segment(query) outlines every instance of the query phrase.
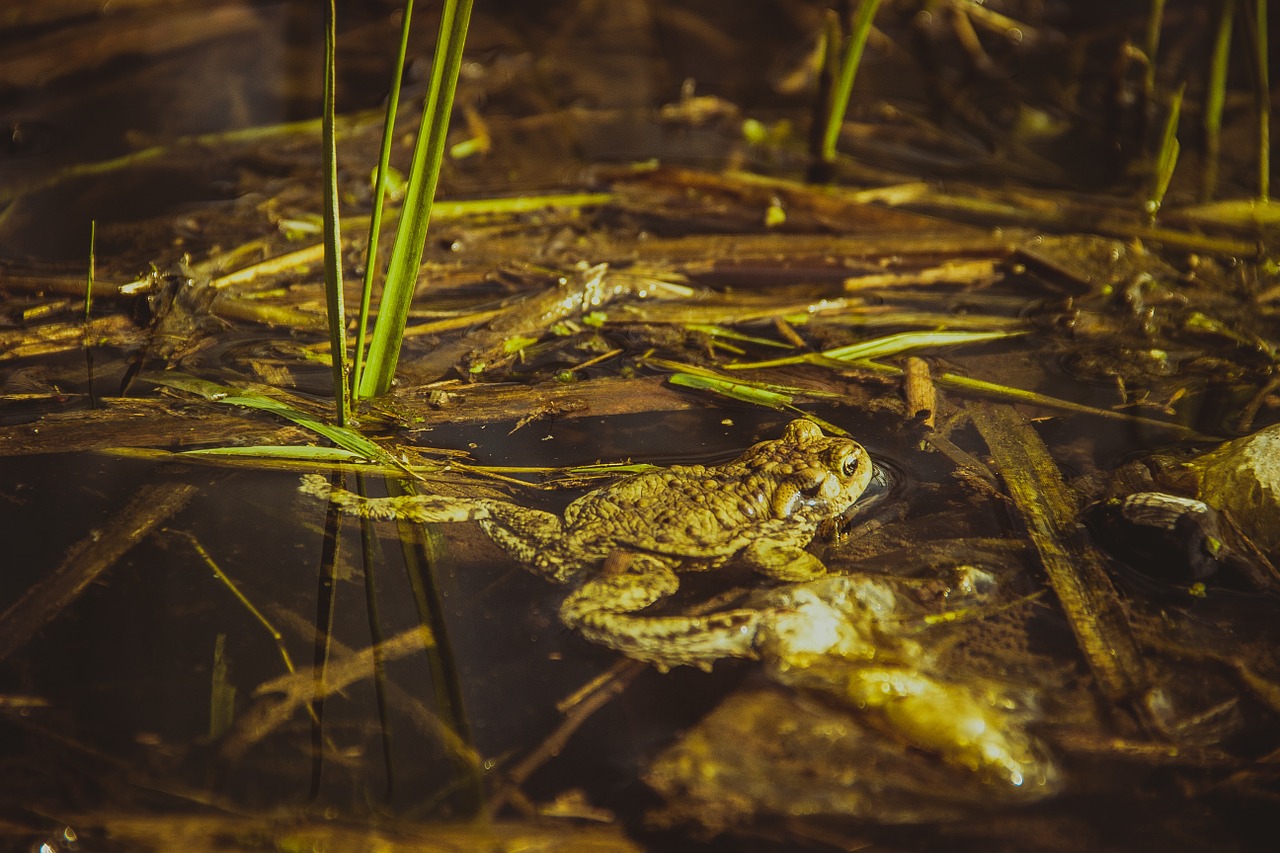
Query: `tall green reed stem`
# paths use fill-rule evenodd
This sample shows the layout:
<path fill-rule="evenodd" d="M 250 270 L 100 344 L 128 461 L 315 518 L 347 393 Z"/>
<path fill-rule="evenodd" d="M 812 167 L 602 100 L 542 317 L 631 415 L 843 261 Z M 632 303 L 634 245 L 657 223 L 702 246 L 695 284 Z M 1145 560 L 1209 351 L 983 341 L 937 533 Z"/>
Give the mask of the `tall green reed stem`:
<path fill-rule="evenodd" d="M 473 0 L 446 0 L 442 13 L 430 85 L 419 129 L 404 202 L 367 358 L 357 389 L 357 397 L 364 398 L 382 395 L 390 389 L 416 284 L 438 178 Z"/>
<path fill-rule="evenodd" d="M 836 50 L 840 51 L 840 64 L 828 102 L 824 106 L 824 125 L 816 160 L 811 172 L 818 176 L 831 173 L 836 157 L 836 146 L 850 99 L 857 72 L 880 0 L 861 0 L 855 12 L 846 37 L 838 44 L 834 34 L 840 28 L 828 27 L 826 49 L 829 63 Z"/>
<path fill-rule="evenodd" d="M 1201 201 L 1211 200 L 1216 191 L 1221 147 L 1221 123 L 1225 103 L 1230 54 L 1230 45 L 1234 22 L 1235 0 L 1222 0 L 1214 42 L 1202 118 L 1205 152 L 1202 172 Z"/>
<path fill-rule="evenodd" d="M 350 418 L 350 395 L 346 379 L 348 357 L 345 335 L 345 312 L 342 273 L 342 250 L 339 218 L 335 126 L 335 78 L 336 17 L 335 0 L 329 0 L 326 6 L 325 31 L 325 63 L 322 132 L 322 142 L 324 165 L 324 203 L 323 207 L 324 255 L 324 275 L 335 405 L 338 426 L 346 426 Z"/>
<path fill-rule="evenodd" d="M 1256 97 L 1258 116 L 1258 198 L 1262 201 L 1269 201 L 1270 161 L 1270 98 L 1268 44 L 1267 0 L 1255 0 L 1254 47 L 1257 74 Z"/>
<path fill-rule="evenodd" d="M 92 293 L 94 285 L 96 261 L 96 219 L 90 222 L 88 265 L 84 305 L 84 319 L 87 332 L 87 325 L 91 319 L 92 305 Z"/>
<path fill-rule="evenodd" d="M 1143 46 L 1143 50 L 1147 60 L 1144 81 L 1144 96 L 1148 104 L 1154 96 L 1156 79 L 1157 54 L 1159 46 L 1165 6 L 1165 0 L 1151 0 L 1147 21 L 1147 28 Z"/>
<path fill-rule="evenodd" d="M 357 328 L 357 334 L 351 378 L 351 393 L 357 395 L 364 362 L 367 329 L 373 283 L 377 266 L 377 254 L 386 184 L 392 143 L 407 50 L 414 0 L 406 0 L 402 21 L 400 39 L 391 87 L 389 91 L 378 165 L 375 176 L 373 203 L 367 245 L 366 261 Z"/>

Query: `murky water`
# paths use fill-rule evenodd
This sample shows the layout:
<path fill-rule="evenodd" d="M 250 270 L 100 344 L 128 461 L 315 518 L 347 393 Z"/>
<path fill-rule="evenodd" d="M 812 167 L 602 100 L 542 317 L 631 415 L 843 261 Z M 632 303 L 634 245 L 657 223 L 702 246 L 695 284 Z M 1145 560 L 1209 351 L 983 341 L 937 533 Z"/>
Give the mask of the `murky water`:
<path fill-rule="evenodd" d="M 223 837 L 351 850 L 380 832 L 404 849 L 489 849 L 541 844 L 563 849 L 1264 849 L 1276 782 L 1275 554 L 1249 552 L 1196 587 L 1175 566 L 1184 551 L 1124 552 L 1138 534 L 1086 527 L 1088 505 L 1152 487 L 1186 455 L 1276 422 L 1277 299 L 1266 228 L 1187 225 L 1199 159 L 1190 140 L 1157 235 L 1121 180 L 1082 200 L 1111 168 L 1088 159 L 1110 136 L 1094 124 L 1117 29 L 1139 39 L 1147 3 L 1095 13 L 1053 4 L 997 10 L 1023 23 L 1024 47 L 977 24 L 987 59 L 1008 73 L 981 79 L 960 26 L 928 28 L 917 3 L 885 3 L 858 85 L 838 184 L 858 190 L 925 181 L 901 207 L 815 191 L 792 182 L 805 168 L 805 65 L 823 10 L 809 3 L 477 4 L 452 140 L 490 134 L 490 153 L 446 164 L 443 199 L 607 190 L 612 200 L 595 208 L 435 223 L 397 397 L 361 413 L 364 432 L 429 469 L 429 492 L 493 497 L 552 512 L 618 476 L 583 469 L 596 463 L 722 464 L 806 412 L 865 445 L 882 472 L 854 511 L 822 527 L 810 549 L 848 583 L 766 581 L 739 564 L 685 575 L 665 614 L 750 607 L 842 623 L 860 651 L 806 655 L 784 621 L 765 625 L 759 657 L 659 672 L 565 628 L 558 611 L 567 590 L 521 568 L 473 523 L 360 528 L 297 488 L 319 464 L 176 455 L 194 448 L 318 442 L 286 421 L 149 381 L 167 370 L 240 389 L 253 383 L 314 414 L 327 412 L 319 269 L 303 262 L 245 285 L 216 277 L 317 242 L 319 134 L 277 131 L 252 141 L 192 136 L 304 119 L 318 112 L 320 14 L 303 3 L 229 3 L 174 19 L 170 39 L 52 64 L 50 52 L 162 14 L 125 4 L 118 16 L 2 24 L 0 44 L 23 45 L 42 78 L 0 61 L 0 104 L 15 140 L 0 156 L 0 542 L 0 818 L 15 849 L 219 849 Z M 341 9 L 339 111 L 361 117 L 342 133 L 344 216 L 361 216 L 396 28 L 390 3 Z M 522 301 L 601 263 L 631 297 L 550 320 L 519 357 L 477 325 L 446 330 L 425 326 L 476 309 L 516 318 Z M 1231 113 L 1220 195 L 1249 192 L 1248 116 Z M 1208 19 L 1194 4 L 1170 4 L 1165 46 L 1199 57 Z M 935 339 L 840 364 L 832 353 L 857 342 L 936 333 L 985 332 L 988 340 Z M 700 369 L 768 387 L 765 403 L 676 382 Z M 908 354 L 924 357 L 935 422 L 906 409 Z M 96 327 L 86 336 L 82 296 L 90 219 L 97 221 Z M 420 97 L 436 12 L 426 10 L 416 32 L 408 98 Z M 1082 573 L 1088 635 L 1052 558 L 1057 547 Z M 1091 645 L 1120 638 L 1139 652 L 1113 670 Z M 85 173 L 63 171 L 141 150 L 151 159 Z M 113 291 L 154 264 L 161 275 L 138 297 Z M 351 226 L 347 280 L 357 280 L 363 225 Z M 1062 135 L 1031 132 L 1035 110 L 1070 126 Z M 689 290 L 639 300 L 636 280 Z M 1066 79 L 1082 87 L 1068 105 L 1045 93 Z M 365 477 L 371 497 L 389 493 L 382 476 Z"/>

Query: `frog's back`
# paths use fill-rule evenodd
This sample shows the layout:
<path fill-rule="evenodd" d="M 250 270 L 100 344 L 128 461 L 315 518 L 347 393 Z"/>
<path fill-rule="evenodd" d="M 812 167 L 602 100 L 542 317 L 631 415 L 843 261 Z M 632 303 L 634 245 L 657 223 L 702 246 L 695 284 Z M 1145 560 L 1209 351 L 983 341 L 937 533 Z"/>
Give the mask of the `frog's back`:
<path fill-rule="evenodd" d="M 769 497 L 775 485 L 768 478 L 732 465 L 711 467 L 697 466 L 675 466 L 664 470 L 635 475 L 577 500 L 565 510 L 565 520 L 571 536 L 582 540 L 678 556 L 709 559 L 730 556 L 745 547 L 761 523 L 769 519 Z"/>

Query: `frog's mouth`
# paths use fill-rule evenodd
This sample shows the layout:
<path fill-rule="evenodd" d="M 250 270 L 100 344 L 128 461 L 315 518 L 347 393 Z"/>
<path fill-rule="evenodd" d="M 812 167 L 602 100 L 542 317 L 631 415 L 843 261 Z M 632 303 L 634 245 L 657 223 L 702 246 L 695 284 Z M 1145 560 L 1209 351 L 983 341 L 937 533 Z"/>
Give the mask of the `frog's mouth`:
<path fill-rule="evenodd" d="M 858 498 L 834 520 L 841 526 L 845 526 L 872 513 L 899 489 L 904 479 L 902 474 L 895 466 L 879 461 L 873 461 L 871 477 L 866 488 Z"/>

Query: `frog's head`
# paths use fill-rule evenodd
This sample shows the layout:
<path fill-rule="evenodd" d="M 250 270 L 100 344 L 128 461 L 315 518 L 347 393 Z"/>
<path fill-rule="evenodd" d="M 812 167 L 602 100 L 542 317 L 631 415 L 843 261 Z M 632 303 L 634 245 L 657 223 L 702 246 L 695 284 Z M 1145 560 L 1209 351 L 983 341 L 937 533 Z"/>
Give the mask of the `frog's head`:
<path fill-rule="evenodd" d="M 774 517 L 803 516 L 815 522 L 839 516 L 859 498 L 869 484 L 873 471 L 871 459 L 863 447 L 851 439 L 828 436 L 811 420 L 795 420 L 788 425 L 780 439 L 759 444 L 749 452 L 751 463 L 766 473 L 777 482 L 769 503 Z"/>

